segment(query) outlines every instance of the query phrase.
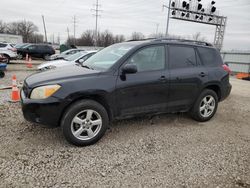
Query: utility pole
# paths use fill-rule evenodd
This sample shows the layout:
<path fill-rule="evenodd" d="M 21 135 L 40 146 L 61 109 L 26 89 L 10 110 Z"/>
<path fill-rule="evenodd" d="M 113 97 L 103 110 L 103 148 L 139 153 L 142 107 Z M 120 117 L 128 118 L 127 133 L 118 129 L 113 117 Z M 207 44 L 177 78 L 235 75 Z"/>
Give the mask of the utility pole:
<path fill-rule="evenodd" d="M 157 23 L 156 26 L 156 37 L 158 35 L 159 23 Z"/>
<path fill-rule="evenodd" d="M 42 17 L 44 29 L 45 37 L 45 42 L 49 41 L 47 39 L 47 35 L 45 21 L 43 14 Z"/>
<path fill-rule="evenodd" d="M 168 6 L 164 5 L 163 4 L 163 8 L 167 8 L 168 9 L 167 20 L 166 31 L 165 36 L 168 37 L 169 25 L 170 16 L 170 12 L 171 0 L 169 0 L 169 5 Z"/>
<path fill-rule="evenodd" d="M 70 39 L 69 28 L 67 27 L 68 41 Z"/>
<path fill-rule="evenodd" d="M 74 31 L 74 45 L 76 45 L 76 16 L 73 17 Z"/>
<path fill-rule="evenodd" d="M 97 46 L 98 32 L 98 17 L 100 17 L 100 12 L 103 11 L 99 9 L 101 5 L 99 4 L 99 0 L 96 0 L 96 4 L 93 6 L 96 8 L 90 10 L 96 12 L 93 14 L 96 18 L 95 29 L 95 46 Z"/>

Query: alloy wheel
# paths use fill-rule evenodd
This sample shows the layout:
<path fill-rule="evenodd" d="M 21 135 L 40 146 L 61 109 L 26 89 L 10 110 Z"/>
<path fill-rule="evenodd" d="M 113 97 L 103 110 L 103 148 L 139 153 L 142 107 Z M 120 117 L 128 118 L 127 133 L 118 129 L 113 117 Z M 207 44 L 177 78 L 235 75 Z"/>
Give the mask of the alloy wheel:
<path fill-rule="evenodd" d="M 208 95 L 206 96 L 205 96 L 202 100 L 200 104 L 200 115 L 205 118 L 206 118 L 212 115 L 215 109 L 216 105 L 216 103 L 214 97 L 212 95 Z"/>
<path fill-rule="evenodd" d="M 90 109 L 79 112 L 72 120 L 71 125 L 71 129 L 73 136 L 80 140 L 89 140 L 93 138 L 100 132 L 102 125 L 102 119 L 99 113 L 94 110 L 93 110 Z"/>

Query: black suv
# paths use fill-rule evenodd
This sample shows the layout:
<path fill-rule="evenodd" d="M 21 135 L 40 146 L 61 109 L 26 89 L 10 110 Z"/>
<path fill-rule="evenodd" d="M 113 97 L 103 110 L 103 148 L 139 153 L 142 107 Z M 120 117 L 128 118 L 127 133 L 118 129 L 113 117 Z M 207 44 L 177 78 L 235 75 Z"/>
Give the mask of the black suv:
<path fill-rule="evenodd" d="M 213 117 L 217 109 L 218 102 L 223 100 L 230 94 L 231 88 L 228 70 L 223 63 L 219 52 L 213 47 L 207 43 L 183 40 L 157 39 L 153 40 L 136 41 L 117 44 L 107 47 L 88 59 L 83 65 L 77 65 L 70 67 L 51 70 L 35 74 L 26 78 L 21 94 L 23 115 L 28 120 L 34 122 L 52 126 L 61 126 L 65 137 L 69 142 L 79 146 L 89 145 L 98 141 L 104 134 L 109 125 L 109 122 L 116 119 L 121 119 L 148 114 L 156 114 L 172 112 L 189 112 L 194 119 L 202 122 L 207 121 Z"/>
<path fill-rule="evenodd" d="M 56 53 L 53 47 L 49 45 L 45 44 L 31 44 L 25 47 L 17 49 L 17 53 L 19 57 L 23 57 L 23 59 L 26 55 L 27 54 L 32 57 L 38 58 L 42 58 L 46 60 L 49 60 L 50 56 Z"/>

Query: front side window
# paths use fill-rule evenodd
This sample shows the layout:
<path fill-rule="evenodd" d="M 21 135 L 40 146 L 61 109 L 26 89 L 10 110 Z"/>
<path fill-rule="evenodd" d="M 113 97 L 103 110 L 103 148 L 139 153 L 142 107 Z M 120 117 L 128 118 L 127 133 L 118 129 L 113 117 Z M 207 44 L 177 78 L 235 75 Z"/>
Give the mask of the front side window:
<path fill-rule="evenodd" d="M 165 68 L 165 47 L 163 46 L 154 46 L 150 47 L 144 48 L 135 53 L 128 61 L 127 63 L 131 64 L 135 64 L 137 66 L 138 72 L 149 71 L 157 70 L 161 70 Z"/>
<path fill-rule="evenodd" d="M 196 59 L 196 54 L 194 48 L 190 47 L 182 46 L 170 46 L 169 48 L 170 64 L 170 68 L 173 69 L 184 68 L 193 67 L 197 66 Z"/>

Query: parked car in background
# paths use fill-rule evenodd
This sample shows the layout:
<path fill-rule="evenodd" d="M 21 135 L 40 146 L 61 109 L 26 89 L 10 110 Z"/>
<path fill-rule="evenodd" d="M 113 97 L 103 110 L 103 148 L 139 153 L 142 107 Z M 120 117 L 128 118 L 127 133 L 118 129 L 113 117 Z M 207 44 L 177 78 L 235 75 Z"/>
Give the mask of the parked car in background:
<path fill-rule="evenodd" d="M 0 54 L 1 54 L 8 60 L 5 62 L 9 63 L 11 59 L 16 59 L 17 57 L 17 49 L 15 48 L 14 47 L 12 44 L 8 43 L 0 43 Z"/>
<path fill-rule="evenodd" d="M 22 47 L 17 50 L 17 53 L 24 58 L 26 55 L 27 54 L 32 57 L 38 58 L 42 58 L 46 60 L 49 60 L 50 56 L 56 53 L 55 52 L 54 48 L 50 45 L 46 44 L 29 44 L 29 45 Z"/>
<path fill-rule="evenodd" d="M 62 59 L 51 61 L 46 62 L 38 66 L 38 70 L 42 71 L 45 70 L 57 68 L 57 67 L 72 66 L 76 64 L 81 64 L 85 61 L 90 57 L 96 53 L 98 51 L 82 51 L 66 57 L 63 59 Z"/>
<path fill-rule="evenodd" d="M 24 117 L 29 121 L 52 126 L 61 126 L 65 138 L 71 143 L 80 146 L 84 146 L 92 144 L 96 142 L 104 135 L 106 130 L 109 126 L 110 121 L 117 119 L 121 119 L 148 114 L 172 113 L 179 112 L 189 112 L 192 118 L 198 121 L 203 122 L 210 120 L 215 114 L 219 103 L 229 96 L 232 87 L 229 81 L 229 73 L 223 64 L 219 51 L 215 49 L 212 45 L 204 42 L 172 39 L 157 39 L 153 40 L 126 42 L 112 45 L 102 50 L 86 60 L 82 66 L 61 67 L 56 70 L 46 71 L 34 74 L 25 79 L 23 88 L 21 94 L 21 100 Z"/>
<path fill-rule="evenodd" d="M 55 54 L 49 57 L 51 58 L 48 60 L 55 60 L 62 59 L 66 58 L 66 57 L 74 54 L 80 52 L 84 51 L 85 50 L 77 49 L 71 49 L 67 50 L 59 54 Z"/>

